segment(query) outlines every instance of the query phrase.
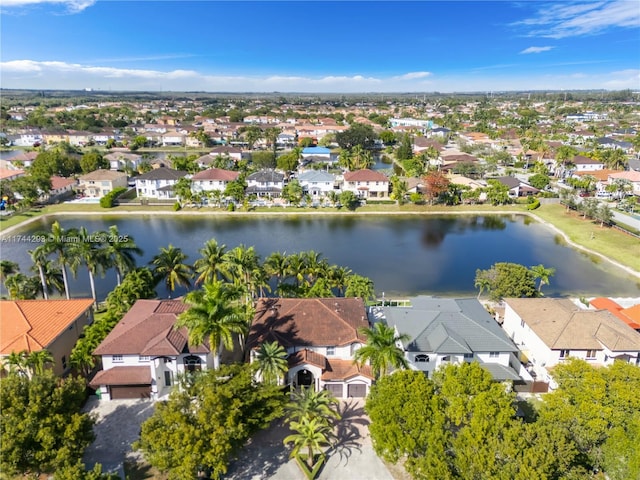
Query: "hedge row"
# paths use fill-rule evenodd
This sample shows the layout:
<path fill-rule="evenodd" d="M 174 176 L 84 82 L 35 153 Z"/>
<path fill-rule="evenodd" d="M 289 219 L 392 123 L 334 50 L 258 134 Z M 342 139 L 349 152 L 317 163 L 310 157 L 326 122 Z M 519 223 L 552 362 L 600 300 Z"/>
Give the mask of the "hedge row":
<path fill-rule="evenodd" d="M 104 208 L 112 208 L 115 204 L 115 200 L 121 195 L 127 191 L 127 187 L 117 187 L 106 195 L 100 199 L 100 206 Z"/>

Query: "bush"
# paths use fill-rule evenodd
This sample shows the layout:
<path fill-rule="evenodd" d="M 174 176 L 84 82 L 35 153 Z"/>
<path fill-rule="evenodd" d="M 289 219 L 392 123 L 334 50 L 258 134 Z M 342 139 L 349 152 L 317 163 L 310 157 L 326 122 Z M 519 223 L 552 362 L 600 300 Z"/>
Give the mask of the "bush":
<path fill-rule="evenodd" d="M 537 199 L 533 199 L 533 201 L 529 202 L 527 206 L 527 210 L 534 210 L 540 207 L 540 203 L 539 199 L 535 198 Z"/>
<path fill-rule="evenodd" d="M 115 204 L 115 200 L 121 195 L 127 191 L 127 187 L 117 187 L 106 195 L 100 199 L 100 206 L 103 208 L 112 208 Z"/>
<path fill-rule="evenodd" d="M 176 211 L 182 210 L 180 209 L 182 208 L 179 202 L 175 202 L 173 206 L 173 210 Z"/>

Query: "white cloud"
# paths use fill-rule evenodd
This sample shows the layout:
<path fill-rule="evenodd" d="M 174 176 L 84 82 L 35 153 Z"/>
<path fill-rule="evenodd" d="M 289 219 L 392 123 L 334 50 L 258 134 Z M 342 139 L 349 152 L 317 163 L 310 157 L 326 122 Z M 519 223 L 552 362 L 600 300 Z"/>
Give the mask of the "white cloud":
<path fill-rule="evenodd" d="M 523 54 L 539 53 L 551 50 L 555 47 L 550 46 L 538 47 L 533 46 L 525 49 L 518 53 Z"/>
<path fill-rule="evenodd" d="M 2 9 L 8 8 L 25 7 L 44 4 L 53 5 L 58 5 L 64 7 L 68 13 L 78 13 L 95 4 L 97 0 L 2 0 Z"/>
<path fill-rule="evenodd" d="M 432 75 L 430 72 L 426 72 L 422 71 L 423 72 L 410 72 L 403 75 L 392 77 L 395 80 L 412 80 L 423 79 Z"/>
<path fill-rule="evenodd" d="M 443 76 L 425 72 L 415 72 L 385 77 L 361 75 L 327 75 L 323 76 L 289 75 L 209 75 L 191 70 L 176 70 L 166 71 L 119 68 L 53 61 L 14 60 L 0 63 L 0 84 L 3 88 L 38 89 L 60 89 L 75 90 L 87 88 L 116 91 L 198 91 L 221 92 L 266 92 L 270 91 L 293 92 L 360 93 L 365 92 L 455 92 L 542 89 L 608 89 L 637 88 L 640 71 L 628 70 L 595 75 L 582 73 L 578 70 L 562 75 L 535 75 L 518 68 L 496 75 L 476 70 L 455 75 Z"/>
<path fill-rule="evenodd" d="M 567 3 L 543 3 L 536 16 L 515 23 L 514 26 L 525 26 L 528 30 L 527 35 L 559 39 L 569 37 L 598 34 L 612 28 L 635 28 L 640 27 L 640 9 L 636 0 L 616 0 L 614 1 Z"/>

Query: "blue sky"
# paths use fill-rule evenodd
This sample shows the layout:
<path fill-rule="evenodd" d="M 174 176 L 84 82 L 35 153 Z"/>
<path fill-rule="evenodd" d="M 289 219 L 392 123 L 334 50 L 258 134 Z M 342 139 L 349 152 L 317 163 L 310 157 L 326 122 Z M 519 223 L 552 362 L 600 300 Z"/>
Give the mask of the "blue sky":
<path fill-rule="evenodd" d="M 58 0 L 0 0 L 0 84 L 3 88 L 242 92 L 456 92 L 543 89 L 640 89 L 640 4 L 638 0 L 568 1 L 446 1 L 268 2 Z"/>

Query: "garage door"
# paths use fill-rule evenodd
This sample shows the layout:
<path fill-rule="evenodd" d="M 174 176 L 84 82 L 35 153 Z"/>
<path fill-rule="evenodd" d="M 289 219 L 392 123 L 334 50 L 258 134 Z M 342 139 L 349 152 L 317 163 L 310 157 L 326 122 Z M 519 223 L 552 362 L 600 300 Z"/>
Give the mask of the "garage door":
<path fill-rule="evenodd" d="M 332 393 L 335 397 L 340 398 L 343 396 L 343 385 L 341 384 L 325 384 L 324 388 Z"/>
<path fill-rule="evenodd" d="M 366 385 L 364 384 L 349 384 L 348 387 L 348 396 L 351 397 L 365 397 L 366 395 Z"/>
<path fill-rule="evenodd" d="M 125 385 L 121 386 L 110 386 L 110 393 L 111 399 L 146 399 L 150 398 L 151 394 L 151 385 Z"/>

